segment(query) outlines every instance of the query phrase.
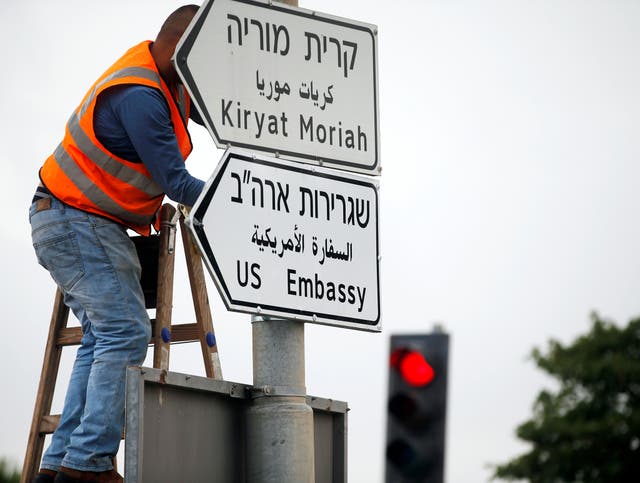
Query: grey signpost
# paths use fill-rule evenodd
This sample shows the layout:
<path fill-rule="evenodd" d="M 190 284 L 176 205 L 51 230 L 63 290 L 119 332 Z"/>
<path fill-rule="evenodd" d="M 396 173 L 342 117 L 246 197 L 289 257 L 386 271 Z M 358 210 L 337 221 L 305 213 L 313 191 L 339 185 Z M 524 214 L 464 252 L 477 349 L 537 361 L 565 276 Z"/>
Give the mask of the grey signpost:
<path fill-rule="evenodd" d="M 247 471 L 248 481 L 313 482 L 313 414 L 306 402 L 304 359 L 304 322 L 309 322 L 377 332 L 381 330 L 380 315 L 378 216 L 378 179 L 351 173 L 380 174 L 377 86 L 377 43 L 375 26 L 275 3 L 250 0 L 206 0 L 177 47 L 173 61 L 217 146 L 228 148 L 187 220 L 209 270 L 228 309 L 252 314 L 254 401 L 247 418 Z"/>

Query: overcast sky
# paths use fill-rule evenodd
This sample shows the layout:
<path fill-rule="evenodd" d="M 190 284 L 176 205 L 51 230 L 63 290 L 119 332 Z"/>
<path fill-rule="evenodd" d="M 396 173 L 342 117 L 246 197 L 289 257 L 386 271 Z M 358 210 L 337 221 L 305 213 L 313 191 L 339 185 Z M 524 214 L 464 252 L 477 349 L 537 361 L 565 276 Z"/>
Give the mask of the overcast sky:
<path fill-rule="evenodd" d="M 301 0 L 299 6 L 379 25 L 380 126 L 383 173 L 381 179 L 382 333 L 376 334 L 310 324 L 306 326 L 306 377 L 308 393 L 349 402 L 349 477 L 355 483 L 383 481 L 388 338 L 391 333 L 428 332 L 437 321 L 452 335 L 446 477 L 449 483 L 488 481 L 491 464 L 502 462 L 526 449 L 515 437 L 514 428 L 528 417 L 537 392 L 552 382 L 535 369 L 527 354 L 553 337 L 568 342 L 588 329 L 592 309 L 623 324 L 640 313 L 640 232 L 638 198 L 640 188 L 640 3 L 632 0 L 371 1 Z M 0 135 L 0 158 L 5 171 L 1 184 L 2 306 L 4 310 L 0 356 L 3 384 L 0 454 L 21 465 L 29 429 L 55 288 L 47 273 L 37 265 L 30 243 L 27 209 L 37 182 L 37 170 L 60 140 L 68 117 L 95 78 L 133 43 L 154 37 L 164 18 L 183 2 L 168 0 L 91 2 L 81 1 L 0 1 L 0 42 L 3 46 Z M 251 384 L 251 329 L 248 315 L 227 313 L 214 287 L 208 283 L 225 379 Z M 207 179 L 221 156 L 204 128 L 192 127 L 195 149 L 187 164 L 194 175 Z M 194 318 L 183 265 L 177 267 L 173 320 L 191 322 Z M 182 345 L 172 349 L 171 370 L 203 375 L 198 346 Z M 74 350 L 66 348 L 53 410 L 59 411 Z"/>

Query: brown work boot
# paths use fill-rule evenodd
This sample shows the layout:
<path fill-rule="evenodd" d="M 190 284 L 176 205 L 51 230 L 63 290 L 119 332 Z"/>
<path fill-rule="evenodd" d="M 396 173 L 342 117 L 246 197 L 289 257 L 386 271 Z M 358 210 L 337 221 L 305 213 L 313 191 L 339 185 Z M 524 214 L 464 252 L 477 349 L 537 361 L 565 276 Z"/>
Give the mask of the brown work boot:
<path fill-rule="evenodd" d="M 101 472 L 80 471 L 62 466 L 55 478 L 54 483 L 124 483 L 123 477 L 117 473 L 115 469 Z"/>
<path fill-rule="evenodd" d="M 37 475 L 32 481 L 32 483 L 53 483 L 57 472 L 52 470 L 46 469 L 40 469 Z"/>

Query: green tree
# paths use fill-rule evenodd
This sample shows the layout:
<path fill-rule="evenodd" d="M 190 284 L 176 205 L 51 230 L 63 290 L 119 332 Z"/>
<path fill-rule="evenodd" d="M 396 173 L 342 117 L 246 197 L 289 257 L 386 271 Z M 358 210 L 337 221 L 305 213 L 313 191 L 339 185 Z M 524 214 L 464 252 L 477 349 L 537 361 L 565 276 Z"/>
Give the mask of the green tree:
<path fill-rule="evenodd" d="M 19 483 L 21 474 L 11 466 L 4 458 L 0 458 L 0 483 Z"/>
<path fill-rule="evenodd" d="M 572 344 L 565 346 L 555 340 L 549 340 L 546 354 L 535 348 L 532 353 L 533 359 L 539 368 L 547 372 L 559 382 L 557 391 L 542 390 L 534 403 L 532 418 L 519 426 L 516 432 L 518 438 L 531 444 L 531 451 L 495 467 L 494 478 L 511 480 L 522 479 L 533 483 L 552 482 L 578 482 L 587 483 L 640 482 L 640 318 L 631 321 L 624 329 L 593 314 L 591 331 L 576 339 Z"/>

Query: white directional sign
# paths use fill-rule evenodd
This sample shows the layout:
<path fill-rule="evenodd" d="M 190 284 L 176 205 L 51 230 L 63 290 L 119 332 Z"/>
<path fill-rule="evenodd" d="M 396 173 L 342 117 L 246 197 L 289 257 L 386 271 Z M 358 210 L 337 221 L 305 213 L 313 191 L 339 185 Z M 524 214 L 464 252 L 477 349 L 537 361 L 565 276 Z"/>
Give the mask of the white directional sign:
<path fill-rule="evenodd" d="M 193 208 L 187 222 L 199 245 L 204 260 L 229 310 L 279 316 L 332 325 L 372 331 L 380 331 L 379 249 L 378 238 L 378 185 L 376 179 L 317 167 L 312 167 L 264 156 L 257 156 L 237 148 L 232 148 L 227 151 Z"/>
<path fill-rule="evenodd" d="M 285 5 L 281 3 L 250 0 L 206 0 L 178 45 L 174 58 L 175 65 L 215 142 L 218 147 L 237 146 L 307 163 L 328 165 L 342 169 L 377 175 L 380 167 L 378 121 L 377 28 L 371 25 Z"/>

